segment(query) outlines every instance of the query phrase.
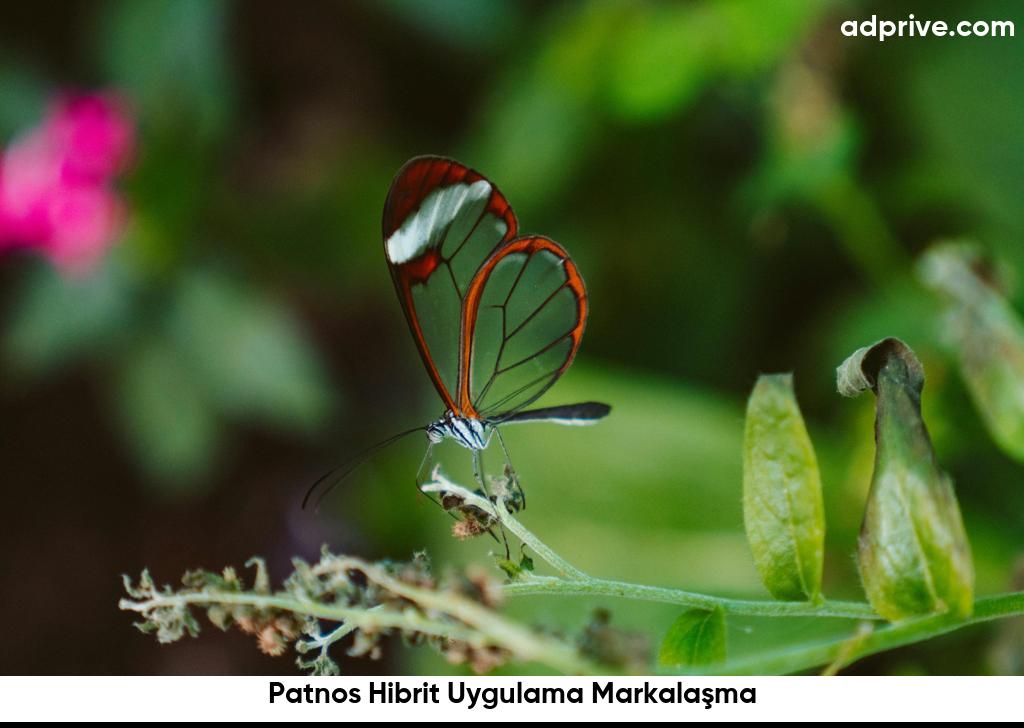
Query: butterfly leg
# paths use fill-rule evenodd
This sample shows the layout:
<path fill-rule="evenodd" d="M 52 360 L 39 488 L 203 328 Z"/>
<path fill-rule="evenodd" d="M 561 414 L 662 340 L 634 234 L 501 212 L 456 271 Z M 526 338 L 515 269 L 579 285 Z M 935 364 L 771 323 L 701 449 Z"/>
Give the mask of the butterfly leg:
<path fill-rule="evenodd" d="M 482 459 L 482 450 L 474 449 L 472 457 L 474 476 L 481 488 L 485 498 L 494 505 L 496 509 L 504 506 L 496 502 L 492 497 L 486 482 Z M 510 558 L 510 548 L 505 530 L 499 523 L 498 526 L 501 536 L 501 541 L 504 546 L 506 554 L 506 559 Z M 493 538 L 498 542 L 498 537 L 494 534 L 493 527 L 487 530 Z"/>
<path fill-rule="evenodd" d="M 416 475 L 416 487 L 418 491 L 422 493 L 434 504 L 440 508 L 450 517 L 456 521 L 460 520 L 459 516 L 455 513 L 445 508 L 441 501 L 436 498 L 431 494 L 422 491 L 422 487 L 426 482 L 425 472 L 429 472 L 434 463 L 433 452 L 434 445 L 431 442 L 428 446 Z"/>
<path fill-rule="evenodd" d="M 473 449 L 472 452 L 472 461 L 474 477 L 485 496 L 490 500 L 490 494 L 484 478 L 483 472 L 482 455 L 480 450 Z"/>
<path fill-rule="evenodd" d="M 433 461 L 432 454 L 434 446 L 434 443 L 429 443 L 415 477 L 415 484 L 418 491 L 425 483 L 424 472 L 429 470 L 429 466 L 433 465 Z"/>
<path fill-rule="evenodd" d="M 513 466 L 505 443 L 499 429 L 495 428 L 494 430 L 505 459 L 506 476 L 512 489 L 514 489 L 516 496 L 511 505 L 513 510 L 517 512 L 526 507 L 526 498 L 525 493 L 521 486 L 518 476 Z"/>
<path fill-rule="evenodd" d="M 439 507 L 443 508 L 440 502 L 429 493 L 424 493 L 422 487 L 426 481 L 425 472 L 429 473 L 430 468 L 434 465 L 433 452 L 434 444 L 430 442 L 415 476 L 415 485 L 417 490 L 427 496 L 429 500 Z"/>

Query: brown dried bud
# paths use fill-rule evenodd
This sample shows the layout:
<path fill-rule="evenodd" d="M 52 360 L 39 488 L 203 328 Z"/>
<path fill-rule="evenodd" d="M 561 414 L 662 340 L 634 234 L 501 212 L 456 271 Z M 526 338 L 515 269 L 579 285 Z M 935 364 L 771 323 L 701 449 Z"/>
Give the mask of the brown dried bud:
<path fill-rule="evenodd" d="M 272 624 L 268 624 L 261 629 L 257 636 L 257 643 L 260 650 L 265 654 L 276 657 L 284 654 L 288 646 L 289 642 L 279 630 Z"/>
<path fill-rule="evenodd" d="M 466 540 L 484 534 L 487 529 L 483 527 L 480 523 L 475 520 L 465 520 L 455 522 L 452 527 L 452 535 L 459 540 Z"/>

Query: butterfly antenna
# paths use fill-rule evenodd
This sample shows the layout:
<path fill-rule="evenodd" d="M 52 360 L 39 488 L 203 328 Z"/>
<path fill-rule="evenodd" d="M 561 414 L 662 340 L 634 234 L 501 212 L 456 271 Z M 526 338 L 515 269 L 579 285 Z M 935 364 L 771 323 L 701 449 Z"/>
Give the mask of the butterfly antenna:
<path fill-rule="evenodd" d="M 315 492 L 323 485 L 329 483 L 316 497 L 314 508 L 318 508 L 324 497 L 367 460 L 379 451 L 409 435 L 426 430 L 425 426 L 420 426 L 393 435 L 380 442 L 366 448 L 342 464 L 328 471 L 309 487 L 302 501 L 302 509 L 306 508 Z"/>

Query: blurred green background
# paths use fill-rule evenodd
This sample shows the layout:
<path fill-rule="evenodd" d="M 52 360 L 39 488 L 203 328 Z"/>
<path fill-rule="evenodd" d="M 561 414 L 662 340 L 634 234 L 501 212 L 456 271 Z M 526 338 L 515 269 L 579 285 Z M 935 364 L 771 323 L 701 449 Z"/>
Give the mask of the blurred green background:
<path fill-rule="evenodd" d="M 925 413 L 942 465 L 952 473 L 975 554 L 979 594 L 1007 590 L 1024 545 L 1022 468 L 992 444 L 940 335 L 942 306 L 914 277 L 913 259 L 936 239 L 978 240 L 1012 271 L 1024 272 L 1024 103 L 1021 38 L 864 39 L 841 36 L 841 20 L 925 15 L 921 3 L 736 0 L 713 2 L 315 1 L 124 0 L 6 4 L 0 28 L 0 147 L 42 117 L 48 97 L 66 88 L 115 90 L 131 101 L 138 123 L 137 155 L 121 186 L 130 214 L 122 236 L 91 275 L 70 279 L 30 254 L 0 258 L 0 455 L 6 527 L 0 533 L 0 618 L 11 631 L 0 665 L 5 673 L 272 673 L 292 670 L 289 660 L 264 657 L 244 636 L 207 629 L 202 638 L 159 648 L 116 609 L 121 574 L 148 566 L 162 583 L 197 565 L 215 568 L 261 553 L 280 577 L 294 554 L 313 559 L 321 545 L 371 558 L 401 558 L 426 547 L 438 568 L 487 560 L 493 541 L 455 542 L 448 518 L 412 489 L 424 442 L 404 441 L 367 463 L 314 513 L 299 508 L 304 490 L 323 472 L 370 443 L 441 414 L 408 333 L 382 255 L 379 217 L 391 176 L 408 157 L 426 153 L 452 155 L 494 179 L 515 207 L 523 231 L 546 233 L 569 248 L 587 280 L 593 307 L 581 355 L 544 403 L 596 399 L 614 404 L 613 416 L 595 428 L 510 427 L 506 441 L 530 499 L 522 520 L 568 559 L 596 574 L 728 595 L 764 596 L 743 536 L 740 493 L 743 402 L 759 372 L 791 371 L 822 467 L 828 525 L 825 591 L 830 598 L 862 598 L 852 557 L 872 465 L 872 399 L 842 401 L 834 392 L 834 367 L 856 348 L 888 334 L 906 339 L 926 363 Z M 850 670 L 867 673 L 992 673 L 1020 669 L 1007 628 L 990 625 L 875 657 Z M 523 597 L 508 605 L 522 619 L 577 633 L 597 605 L 611 608 L 612 624 L 661 638 L 678 610 L 629 602 Z M 849 627 L 826 620 L 731 621 L 729 646 L 735 656 Z M 382 662 L 350 661 L 342 670 L 359 673 L 452 670 L 439 657 L 395 645 Z M 1024 19 L 1019 2 L 928 2 L 931 19 Z"/>

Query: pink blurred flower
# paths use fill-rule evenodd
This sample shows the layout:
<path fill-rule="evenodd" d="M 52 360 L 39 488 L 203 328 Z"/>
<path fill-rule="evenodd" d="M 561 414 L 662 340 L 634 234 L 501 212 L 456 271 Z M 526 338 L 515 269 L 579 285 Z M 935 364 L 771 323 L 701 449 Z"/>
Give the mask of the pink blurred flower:
<path fill-rule="evenodd" d="M 64 178 L 88 182 L 104 182 L 122 170 L 134 145 L 134 125 L 123 103 L 112 95 L 84 94 L 67 97 L 57 104 L 45 124 L 47 134 L 54 145 L 66 150 L 62 172 Z"/>
<path fill-rule="evenodd" d="M 123 205 L 113 186 L 115 176 L 125 167 L 134 146 L 134 123 L 123 102 L 109 94 L 65 95 L 56 100 L 42 123 L 13 141 L 0 157 L 0 248 L 30 248 L 40 250 L 64 271 L 73 274 L 86 273 L 96 265 L 108 247 L 114 243 L 123 226 Z"/>

